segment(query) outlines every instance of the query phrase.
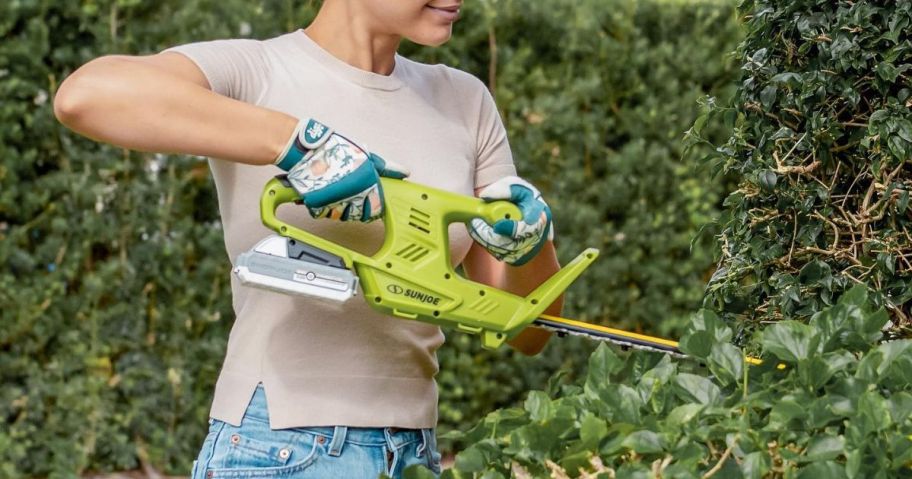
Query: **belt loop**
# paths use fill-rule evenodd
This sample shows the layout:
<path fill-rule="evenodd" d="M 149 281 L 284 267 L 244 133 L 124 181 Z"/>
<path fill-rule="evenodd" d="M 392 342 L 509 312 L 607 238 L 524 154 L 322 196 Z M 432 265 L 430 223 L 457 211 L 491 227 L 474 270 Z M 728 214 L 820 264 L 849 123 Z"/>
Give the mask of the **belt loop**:
<path fill-rule="evenodd" d="M 422 455 L 426 453 L 430 443 L 430 429 L 424 428 L 420 429 L 422 437 L 422 442 L 416 450 L 416 457 L 422 457 Z"/>
<path fill-rule="evenodd" d="M 335 426 L 333 434 L 332 440 L 329 447 L 329 456 L 341 456 L 342 448 L 346 438 L 347 432 L 347 426 Z"/>

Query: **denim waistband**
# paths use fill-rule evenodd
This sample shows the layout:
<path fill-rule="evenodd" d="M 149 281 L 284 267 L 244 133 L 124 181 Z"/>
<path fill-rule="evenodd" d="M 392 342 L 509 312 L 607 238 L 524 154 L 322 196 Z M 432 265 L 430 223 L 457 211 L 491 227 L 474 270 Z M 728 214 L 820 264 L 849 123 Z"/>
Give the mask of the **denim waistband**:
<path fill-rule="evenodd" d="M 411 429 L 392 427 L 380 427 L 376 428 L 364 427 L 332 426 L 308 426 L 285 429 L 291 431 L 301 431 L 325 437 L 331 451 L 341 449 L 342 443 L 349 443 L 370 446 L 378 446 L 386 444 L 397 448 L 411 443 L 420 441 L 419 451 L 423 451 L 432 441 L 433 430 L 427 429 Z M 251 420 L 268 423 L 268 412 L 265 391 L 262 384 L 259 383 L 244 414 L 243 421 Z"/>

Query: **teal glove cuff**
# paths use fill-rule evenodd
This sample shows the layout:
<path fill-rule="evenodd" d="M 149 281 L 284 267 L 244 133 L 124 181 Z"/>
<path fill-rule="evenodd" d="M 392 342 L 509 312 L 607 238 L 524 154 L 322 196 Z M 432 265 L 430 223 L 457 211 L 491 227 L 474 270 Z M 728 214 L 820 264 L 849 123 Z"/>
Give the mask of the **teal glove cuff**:
<path fill-rule="evenodd" d="M 306 121 L 300 120 L 282 154 L 280 154 L 274 162 L 277 166 L 285 171 L 290 171 L 294 166 L 300 162 L 309 151 L 316 149 L 327 141 L 333 133 L 333 130 L 325 125 L 312 119 Z"/>

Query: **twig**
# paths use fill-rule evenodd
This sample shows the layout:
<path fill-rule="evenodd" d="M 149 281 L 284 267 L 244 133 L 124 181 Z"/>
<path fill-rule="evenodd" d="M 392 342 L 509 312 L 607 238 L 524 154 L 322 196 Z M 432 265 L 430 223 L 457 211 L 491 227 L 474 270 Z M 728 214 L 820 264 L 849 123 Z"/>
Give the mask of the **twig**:
<path fill-rule="evenodd" d="M 495 95 L 497 75 L 497 48 L 496 37 L 493 22 L 489 26 L 488 32 L 489 50 L 490 54 L 489 61 L 489 65 L 488 87 L 492 95 Z"/>
<path fill-rule="evenodd" d="M 775 156 L 776 152 L 774 151 L 773 153 L 777 163 L 777 169 L 783 168 L 782 162 L 785 162 L 788 158 L 794 151 L 801 142 L 806 137 L 807 133 L 806 131 L 795 143 L 792 147 L 782 159 L 781 161 Z"/>
<path fill-rule="evenodd" d="M 794 250 L 797 234 L 797 214 L 793 216 L 793 231 L 791 243 L 789 253 L 787 258 L 787 262 L 788 266 L 791 266 L 791 261 Z"/>
<path fill-rule="evenodd" d="M 719 471 L 722 467 L 730 455 L 732 451 L 732 446 L 729 446 L 724 452 L 715 466 L 705 473 L 702 477 L 702 479 L 707 479 L 711 477 Z"/>
<path fill-rule="evenodd" d="M 822 220 L 827 223 L 832 227 L 834 235 L 834 239 L 832 244 L 831 249 L 836 249 L 838 245 L 840 236 L 838 226 L 827 218 L 820 214 L 820 213 L 815 211 L 812 215 Z"/>

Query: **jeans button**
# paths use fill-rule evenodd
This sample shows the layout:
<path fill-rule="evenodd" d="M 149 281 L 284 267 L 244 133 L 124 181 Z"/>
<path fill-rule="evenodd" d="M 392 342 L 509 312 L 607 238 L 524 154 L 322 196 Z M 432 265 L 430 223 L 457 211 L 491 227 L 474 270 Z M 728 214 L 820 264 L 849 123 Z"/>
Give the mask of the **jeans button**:
<path fill-rule="evenodd" d="M 283 459 L 287 459 L 288 458 L 290 454 L 290 450 L 288 448 L 284 448 L 279 451 L 279 457 Z"/>

